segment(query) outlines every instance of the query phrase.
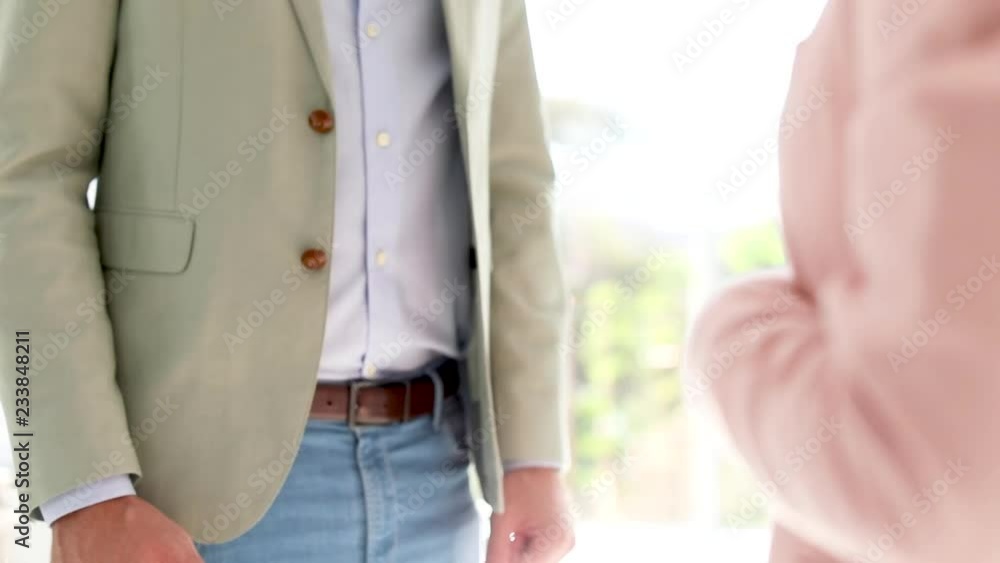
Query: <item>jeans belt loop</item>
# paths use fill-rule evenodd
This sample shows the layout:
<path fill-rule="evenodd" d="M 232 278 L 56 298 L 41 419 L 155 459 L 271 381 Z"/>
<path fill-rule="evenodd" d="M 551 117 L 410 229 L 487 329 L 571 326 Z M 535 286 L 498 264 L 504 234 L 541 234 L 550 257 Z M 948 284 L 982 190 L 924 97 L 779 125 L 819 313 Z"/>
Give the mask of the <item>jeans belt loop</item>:
<path fill-rule="evenodd" d="M 412 385 L 412 379 L 406 379 L 404 383 L 405 387 L 405 391 L 402 422 L 405 423 L 409 421 L 411 413 Z"/>
<path fill-rule="evenodd" d="M 438 367 L 428 370 L 426 374 L 432 381 L 434 385 L 433 426 L 434 430 L 439 430 L 441 423 L 444 398 L 444 387 L 442 379 L 438 372 Z"/>

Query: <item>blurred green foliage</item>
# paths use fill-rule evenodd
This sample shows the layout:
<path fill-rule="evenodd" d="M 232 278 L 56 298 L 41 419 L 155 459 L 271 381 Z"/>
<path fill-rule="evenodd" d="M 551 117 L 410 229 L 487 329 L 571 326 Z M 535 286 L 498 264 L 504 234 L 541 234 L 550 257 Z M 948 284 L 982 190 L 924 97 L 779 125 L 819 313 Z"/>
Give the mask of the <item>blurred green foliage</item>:
<path fill-rule="evenodd" d="M 571 264 L 578 266 L 573 284 L 576 298 L 575 320 L 569 352 L 574 355 L 574 469 L 571 482 L 585 518 L 682 521 L 690 517 L 689 453 L 684 450 L 691 433 L 682 414 L 683 395 L 678 370 L 689 316 L 689 286 L 693 278 L 683 241 L 664 241 L 661 235 L 637 232 L 619 225 L 593 224 L 574 228 Z M 769 224 L 735 231 L 719 240 L 718 261 L 724 277 L 783 264 L 784 253 L 776 225 Z M 723 511 L 754 485 L 740 468 L 723 471 Z M 623 460 L 631 460 L 627 471 L 622 471 Z"/>
<path fill-rule="evenodd" d="M 727 275 L 736 275 L 749 273 L 758 270 L 776 267 L 785 264 L 785 251 L 778 226 L 774 223 L 768 223 L 762 225 L 740 229 L 723 238 L 720 245 L 719 252 L 722 267 Z"/>

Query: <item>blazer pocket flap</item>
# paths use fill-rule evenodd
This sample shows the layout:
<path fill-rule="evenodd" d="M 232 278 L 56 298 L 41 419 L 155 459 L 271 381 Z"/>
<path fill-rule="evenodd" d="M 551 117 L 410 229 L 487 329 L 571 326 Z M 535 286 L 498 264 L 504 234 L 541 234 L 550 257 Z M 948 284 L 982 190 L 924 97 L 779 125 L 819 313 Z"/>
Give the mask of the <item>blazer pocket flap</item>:
<path fill-rule="evenodd" d="M 135 211 L 100 210 L 96 212 L 96 227 L 102 265 L 107 268 L 170 274 L 182 273 L 187 267 L 191 256 L 194 232 L 194 222 L 178 214 Z"/>

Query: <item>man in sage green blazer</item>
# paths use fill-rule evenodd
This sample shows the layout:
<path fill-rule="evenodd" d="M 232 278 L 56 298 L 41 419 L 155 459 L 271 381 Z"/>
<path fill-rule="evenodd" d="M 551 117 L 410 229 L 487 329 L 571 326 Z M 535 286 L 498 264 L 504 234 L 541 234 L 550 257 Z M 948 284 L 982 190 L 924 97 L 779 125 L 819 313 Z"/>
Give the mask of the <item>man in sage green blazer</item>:
<path fill-rule="evenodd" d="M 7 0 L 0 10 L 0 320 L 3 407 L 25 477 L 18 482 L 22 504 L 38 519 L 56 513 L 54 559 L 62 563 L 173 563 L 282 560 L 311 561 L 472 561 L 476 556 L 455 547 L 459 513 L 469 506 L 465 467 L 471 457 L 485 499 L 494 509 L 488 561 L 558 561 L 572 546 L 571 519 L 560 476 L 567 463 L 566 407 L 560 352 L 566 310 L 550 216 L 553 172 L 546 145 L 523 0 Z M 432 300 L 420 302 L 428 280 L 453 274 Z M 97 177 L 96 209 L 87 205 L 86 191 Z"/>

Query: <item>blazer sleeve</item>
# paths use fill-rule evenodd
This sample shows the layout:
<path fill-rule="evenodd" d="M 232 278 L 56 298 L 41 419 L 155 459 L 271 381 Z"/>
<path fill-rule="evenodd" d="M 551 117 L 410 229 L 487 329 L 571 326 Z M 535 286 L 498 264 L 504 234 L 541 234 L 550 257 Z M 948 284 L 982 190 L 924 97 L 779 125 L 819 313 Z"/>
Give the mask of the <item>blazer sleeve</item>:
<path fill-rule="evenodd" d="M 0 157 L 0 336 L 0 396 L 10 432 L 32 433 L 31 437 L 13 437 L 15 468 L 23 462 L 17 484 L 37 518 L 39 504 L 84 484 L 114 474 L 139 475 L 137 459 L 129 435 L 123 401 L 116 382 L 112 330 L 104 305 L 111 296 L 105 289 L 93 219 L 85 197 L 88 186 L 98 173 L 100 157 L 100 131 L 104 130 L 119 4 L 117 0 L 70 2 L 50 0 L 8 0 L 0 5 Z M 15 334 L 31 339 L 27 349 L 15 347 Z M 27 367 L 27 378 L 14 370 Z"/>
<path fill-rule="evenodd" d="M 900 12 L 892 0 L 833 0 L 851 13 L 853 44 L 829 44 L 815 48 L 853 51 L 856 62 L 854 109 L 844 125 L 844 209 L 796 208 L 784 212 L 803 214 L 843 213 L 845 230 L 824 235 L 850 237 L 849 255 L 807 257 L 838 265 L 825 276 L 805 276 L 794 259 L 792 273 L 761 276 L 729 287 L 706 308 L 695 326 L 687 360 L 687 387 L 697 402 L 705 398 L 762 483 L 777 497 L 776 519 L 782 529 L 846 561 L 858 556 L 893 562 L 988 561 L 995 559 L 995 524 L 1000 518 L 1000 451 L 995 442 L 1000 430 L 1000 190 L 996 184 L 1000 139 L 1000 4 L 987 0 L 921 3 L 917 13 Z M 800 185 L 782 189 L 810 189 L 808 178 Z"/>
<path fill-rule="evenodd" d="M 566 298 L 555 244 L 552 205 L 554 173 L 543 126 L 542 107 L 534 65 L 524 0 L 503 0 L 492 109 L 490 166 L 492 255 L 490 340 L 494 395 L 497 411 L 505 420 L 498 428 L 501 457 L 506 462 L 528 462 L 532 465 L 562 465 L 566 463 L 568 410 L 563 379 L 564 369 L 560 347 L 565 331 Z"/>

